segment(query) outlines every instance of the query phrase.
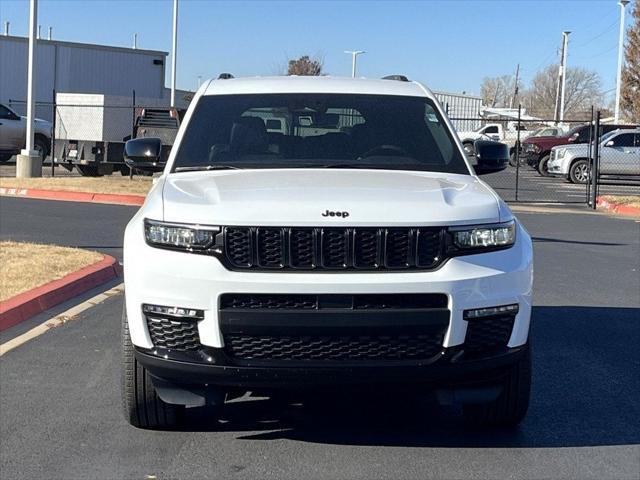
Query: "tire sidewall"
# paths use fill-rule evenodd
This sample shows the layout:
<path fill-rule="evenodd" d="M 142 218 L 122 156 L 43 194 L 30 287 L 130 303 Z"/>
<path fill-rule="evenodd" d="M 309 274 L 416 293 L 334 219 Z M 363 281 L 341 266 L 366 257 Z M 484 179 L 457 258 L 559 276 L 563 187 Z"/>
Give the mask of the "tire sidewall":
<path fill-rule="evenodd" d="M 577 184 L 586 184 L 589 178 L 581 180 L 577 177 L 576 173 L 578 168 L 584 165 L 588 167 L 586 160 L 577 160 L 571 165 L 569 173 L 569 179 L 572 183 Z"/>

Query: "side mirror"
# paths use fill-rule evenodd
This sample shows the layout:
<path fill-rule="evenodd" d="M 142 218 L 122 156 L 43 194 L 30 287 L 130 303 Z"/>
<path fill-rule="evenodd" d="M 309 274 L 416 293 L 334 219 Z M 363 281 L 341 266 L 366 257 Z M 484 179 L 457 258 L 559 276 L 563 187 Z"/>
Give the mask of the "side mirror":
<path fill-rule="evenodd" d="M 137 170 L 154 172 L 163 170 L 164 166 L 160 161 L 162 149 L 162 144 L 160 138 L 147 137 L 142 138 L 132 139 L 126 142 L 124 148 L 124 160 L 127 165 Z"/>
<path fill-rule="evenodd" d="M 604 144 L 606 145 L 604 146 L 609 147 L 613 147 L 614 145 L 614 141 L 612 140 L 610 140 Z"/>
<path fill-rule="evenodd" d="M 493 141 L 477 140 L 474 145 L 475 147 L 475 162 L 474 166 L 475 172 L 479 175 L 503 170 L 507 168 L 509 160 L 509 147 L 503 143 Z"/>

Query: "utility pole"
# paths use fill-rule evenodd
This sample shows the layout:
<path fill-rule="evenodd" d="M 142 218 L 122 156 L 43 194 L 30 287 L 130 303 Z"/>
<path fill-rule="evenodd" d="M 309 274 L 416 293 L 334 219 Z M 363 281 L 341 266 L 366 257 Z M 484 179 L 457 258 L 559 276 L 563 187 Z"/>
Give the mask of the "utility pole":
<path fill-rule="evenodd" d="M 614 115 L 615 123 L 618 123 L 619 119 L 620 108 L 621 86 L 621 79 L 623 63 L 623 50 L 624 44 L 625 22 L 625 7 L 631 0 L 619 0 L 620 10 L 620 25 L 619 34 L 618 57 L 616 91 Z"/>
<path fill-rule="evenodd" d="M 516 72 L 515 76 L 514 93 L 511 99 L 510 106 L 510 108 L 514 108 L 515 99 L 517 98 L 519 90 L 518 81 L 519 83 L 519 64 L 517 64 Z"/>
<path fill-rule="evenodd" d="M 30 0 L 29 19 L 28 71 L 27 88 L 27 107 L 26 140 L 25 149 L 17 156 L 16 173 L 16 177 L 42 177 L 42 162 L 43 160 L 38 152 L 34 150 L 34 132 L 35 100 L 36 71 L 35 67 L 37 38 L 36 38 L 38 26 L 37 23 L 37 0 Z"/>
<path fill-rule="evenodd" d="M 173 0 L 173 25 L 172 48 L 172 60 L 171 83 L 171 100 L 170 98 L 171 107 L 175 107 L 176 103 L 175 101 L 176 93 L 176 78 L 177 56 L 177 35 L 178 13 L 178 0 Z"/>
<path fill-rule="evenodd" d="M 351 54 L 352 56 L 352 78 L 356 78 L 357 64 L 357 57 L 358 55 L 366 53 L 365 51 L 344 51 L 344 53 Z"/>
<path fill-rule="evenodd" d="M 567 52 L 568 36 L 571 32 L 565 30 L 562 34 L 562 43 L 558 76 L 558 81 L 556 93 L 556 102 L 554 115 L 554 119 L 556 124 L 563 121 L 564 117 L 564 105 L 566 70 L 566 60 Z"/>
<path fill-rule="evenodd" d="M 564 31 L 563 34 L 562 60 L 561 67 L 561 72 L 562 78 L 561 85 L 560 106 L 559 119 L 562 123 L 564 119 L 565 99 L 566 72 L 566 63 L 568 47 L 568 38 L 571 31 Z"/>

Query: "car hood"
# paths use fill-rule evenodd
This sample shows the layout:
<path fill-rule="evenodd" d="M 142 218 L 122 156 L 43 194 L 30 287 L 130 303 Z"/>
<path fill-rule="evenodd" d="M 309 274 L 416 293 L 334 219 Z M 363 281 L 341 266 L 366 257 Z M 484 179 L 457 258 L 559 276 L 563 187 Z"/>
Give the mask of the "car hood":
<path fill-rule="evenodd" d="M 571 144 L 567 145 L 560 145 L 553 148 L 557 151 L 561 150 L 566 149 L 567 153 L 574 155 L 580 154 L 581 155 L 587 155 L 589 148 L 589 144 Z"/>
<path fill-rule="evenodd" d="M 218 225 L 316 226 L 331 225 L 374 226 L 444 225 L 472 223 L 488 223 L 500 221 L 500 207 L 497 195 L 475 176 L 403 171 L 375 170 L 276 169 L 257 169 L 201 172 L 186 172 L 166 175 L 162 188 L 164 221 Z M 327 212 L 348 212 L 348 216 L 326 216 Z"/>
<path fill-rule="evenodd" d="M 38 127 L 47 128 L 52 128 L 52 122 L 42 119 L 38 118 L 34 118 L 34 122 Z M 27 120 L 27 116 L 21 116 L 22 119 Z"/>

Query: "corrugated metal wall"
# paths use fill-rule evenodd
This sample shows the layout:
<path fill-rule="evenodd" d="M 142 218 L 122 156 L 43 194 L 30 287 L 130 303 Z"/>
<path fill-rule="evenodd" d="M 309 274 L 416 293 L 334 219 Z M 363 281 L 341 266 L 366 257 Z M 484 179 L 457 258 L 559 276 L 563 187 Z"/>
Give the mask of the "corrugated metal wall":
<path fill-rule="evenodd" d="M 482 107 L 482 98 L 478 97 L 458 94 L 454 94 L 442 92 L 433 92 L 440 103 L 447 113 L 457 131 L 467 131 L 472 130 L 481 126 L 480 111 Z"/>
<path fill-rule="evenodd" d="M 81 93 L 96 93 L 110 95 L 130 96 L 135 88 L 136 96 L 151 98 L 163 98 L 165 73 L 166 53 L 151 51 L 54 41 L 40 40 L 37 46 L 36 102 L 51 102 L 53 88 L 58 92 Z M 11 100 L 26 100 L 28 42 L 26 38 L 10 36 L 0 36 L 0 102 L 7 103 Z M 37 109 L 37 116 L 51 120 L 51 109 L 40 105 Z M 12 107 L 19 113 L 24 113 L 24 104 L 12 103 Z"/>

